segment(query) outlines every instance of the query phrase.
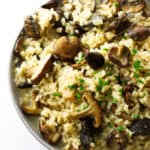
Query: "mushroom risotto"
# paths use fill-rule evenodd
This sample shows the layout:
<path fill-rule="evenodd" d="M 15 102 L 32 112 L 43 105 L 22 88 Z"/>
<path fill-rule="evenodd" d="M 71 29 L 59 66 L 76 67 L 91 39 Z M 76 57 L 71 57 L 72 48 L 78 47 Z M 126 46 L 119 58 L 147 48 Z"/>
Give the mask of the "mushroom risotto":
<path fill-rule="evenodd" d="M 150 150 L 150 14 L 147 10 L 149 0 L 145 1 L 141 0 L 62 0 L 60 1 L 52 0 L 40 8 L 32 15 L 25 18 L 24 27 L 18 38 L 15 46 L 13 64 L 14 80 L 20 96 L 20 108 L 25 114 L 32 115 L 37 115 L 39 118 L 39 130 L 44 139 L 51 144 L 56 144 L 61 143 L 61 150 Z"/>

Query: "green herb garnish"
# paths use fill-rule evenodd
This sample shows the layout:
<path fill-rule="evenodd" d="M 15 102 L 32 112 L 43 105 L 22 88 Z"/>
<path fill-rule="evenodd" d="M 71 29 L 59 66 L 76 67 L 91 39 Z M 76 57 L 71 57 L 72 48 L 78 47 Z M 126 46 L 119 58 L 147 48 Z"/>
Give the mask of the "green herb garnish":
<path fill-rule="evenodd" d="M 120 126 L 116 129 L 119 129 L 117 130 L 121 132 L 124 131 L 125 127 L 124 126 Z"/>
<path fill-rule="evenodd" d="M 120 6 L 118 5 L 120 4 L 116 1 L 117 2 L 113 2 L 113 5 L 116 7 Z"/>
<path fill-rule="evenodd" d="M 108 85 L 108 81 L 104 81 L 103 79 L 99 78 L 98 81 L 98 85 L 96 86 L 96 90 L 98 91 L 102 91 L 101 90 L 104 86 Z"/>
<path fill-rule="evenodd" d="M 71 90 L 73 90 L 77 88 L 77 85 L 75 84 L 71 84 L 73 85 L 68 85 L 68 88 Z"/>
<path fill-rule="evenodd" d="M 109 128 L 113 128 L 114 126 L 114 124 L 110 122 L 108 125 Z"/>
<path fill-rule="evenodd" d="M 139 115 L 137 114 L 133 114 L 132 118 L 135 120 L 139 119 Z"/>
<path fill-rule="evenodd" d="M 139 78 L 139 73 L 136 72 L 135 71 L 133 76 L 137 79 Z"/>
<path fill-rule="evenodd" d="M 134 69 L 137 71 L 141 70 L 142 67 L 141 62 L 140 60 L 136 60 L 133 65 Z"/>
<path fill-rule="evenodd" d="M 86 81 L 82 78 L 79 78 L 80 85 L 81 84 L 82 84 Z"/>
<path fill-rule="evenodd" d="M 137 54 L 138 50 L 137 49 L 133 49 L 131 52 L 131 53 L 133 56 Z"/>
<path fill-rule="evenodd" d="M 61 95 L 62 94 L 58 92 L 54 92 L 53 94 L 52 92 L 52 96 L 56 97 L 60 97 Z"/>
<path fill-rule="evenodd" d="M 136 81 L 139 83 L 144 84 L 144 82 L 140 79 Z"/>
<path fill-rule="evenodd" d="M 76 91 L 75 96 L 77 99 L 77 100 L 81 100 L 82 96 L 81 93 L 77 92 Z"/>
<path fill-rule="evenodd" d="M 78 57 L 77 58 L 75 61 L 76 64 L 80 64 L 81 62 L 85 60 L 85 56 L 82 54 Z"/>
<path fill-rule="evenodd" d="M 123 89 L 121 89 L 117 92 L 119 92 L 121 97 L 123 97 L 124 92 Z"/>
<path fill-rule="evenodd" d="M 102 48 L 102 50 L 107 52 L 109 49 L 107 48 Z"/>

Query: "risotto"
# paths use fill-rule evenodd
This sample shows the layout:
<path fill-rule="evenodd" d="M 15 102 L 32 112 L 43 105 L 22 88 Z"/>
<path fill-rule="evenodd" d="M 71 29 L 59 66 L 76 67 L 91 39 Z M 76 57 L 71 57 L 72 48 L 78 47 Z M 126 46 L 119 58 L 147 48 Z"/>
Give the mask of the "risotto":
<path fill-rule="evenodd" d="M 62 143 L 60 149 L 65 150 L 150 150 L 150 14 L 147 10 L 148 5 L 148 1 L 138 0 L 62 0 L 58 3 L 56 0 L 52 0 L 40 8 L 32 15 L 25 18 L 24 27 L 17 40 L 14 52 L 13 65 L 14 81 L 18 90 L 21 110 L 28 115 L 36 115 L 39 119 L 39 130 L 44 139 L 51 144 L 55 144 Z"/>

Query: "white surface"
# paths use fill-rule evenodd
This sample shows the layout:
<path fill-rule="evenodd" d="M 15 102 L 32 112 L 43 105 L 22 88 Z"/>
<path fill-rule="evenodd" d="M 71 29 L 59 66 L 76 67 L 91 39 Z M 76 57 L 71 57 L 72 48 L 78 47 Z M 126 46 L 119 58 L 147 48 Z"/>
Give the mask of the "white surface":
<path fill-rule="evenodd" d="M 21 121 L 13 106 L 10 94 L 8 80 L 9 63 L 11 51 L 17 35 L 19 32 L 23 24 L 23 17 L 29 14 L 30 14 L 43 3 L 46 1 L 44 0 L 32 0 L 34 1 L 28 0 L 1 0 L 0 9 L 0 149 L 3 150 L 46 150 L 29 132 Z"/>

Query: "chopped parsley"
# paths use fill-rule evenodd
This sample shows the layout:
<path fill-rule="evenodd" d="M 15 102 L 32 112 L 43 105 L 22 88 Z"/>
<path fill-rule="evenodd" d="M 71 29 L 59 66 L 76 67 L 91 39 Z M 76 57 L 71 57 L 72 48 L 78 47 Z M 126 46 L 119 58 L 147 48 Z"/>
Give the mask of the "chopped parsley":
<path fill-rule="evenodd" d="M 60 97 L 61 95 L 62 94 L 58 92 L 54 92 L 53 94 L 52 92 L 52 96 L 56 97 Z"/>
<path fill-rule="evenodd" d="M 120 4 L 116 1 L 117 2 L 113 2 L 113 5 L 116 7 L 120 6 L 118 5 Z"/>
<path fill-rule="evenodd" d="M 98 85 L 96 86 L 96 90 L 99 91 L 101 91 L 104 86 L 108 85 L 108 81 L 104 81 L 103 79 L 99 78 L 98 79 Z"/>
<path fill-rule="evenodd" d="M 131 52 L 131 53 L 133 56 L 137 54 L 138 50 L 137 49 L 133 49 Z"/>
<path fill-rule="evenodd" d="M 107 52 L 109 49 L 104 47 L 103 49 L 102 47 L 102 50 Z"/>
<path fill-rule="evenodd" d="M 121 97 L 123 97 L 124 92 L 123 89 L 121 89 L 118 91 Z"/>
<path fill-rule="evenodd" d="M 109 128 L 113 128 L 114 126 L 114 124 L 110 122 L 108 125 Z"/>
<path fill-rule="evenodd" d="M 75 84 L 71 84 L 73 85 L 68 85 L 68 88 L 71 90 L 73 90 L 77 88 L 77 85 Z"/>
<path fill-rule="evenodd" d="M 122 132 L 123 130 L 124 132 L 125 128 L 124 126 L 120 126 L 116 129 L 118 129 L 118 131 Z"/>
<path fill-rule="evenodd" d="M 86 81 L 82 78 L 79 78 L 80 85 L 81 84 L 82 84 Z"/>
<path fill-rule="evenodd" d="M 76 64 L 80 64 L 81 62 L 85 60 L 85 56 L 82 54 L 80 55 L 79 55 L 75 61 Z"/>
<path fill-rule="evenodd" d="M 80 92 L 84 91 L 84 88 L 81 84 L 79 87 L 79 91 L 82 91 Z"/>
<path fill-rule="evenodd" d="M 80 101 L 82 97 L 81 93 L 77 92 L 75 94 L 76 99 Z"/>
<path fill-rule="evenodd" d="M 139 73 L 136 72 L 135 71 L 133 76 L 137 79 L 139 78 Z"/>
<path fill-rule="evenodd" d="M 141 70 L 142 67 L 141 62 L 140 60 L 136 60 L 133 65 L 134 69 L 137 71 Z"/>
<path fill-rule="evenodd" d="M 139 115 L 137 114 L 133 114 L 132 118 L 135 120 L 139 119 Z"/>
<path fill-rule="evenodd" d="M 144 84 L 143 80 L 140 79 L 136 81 L 139 83 Z"/>

